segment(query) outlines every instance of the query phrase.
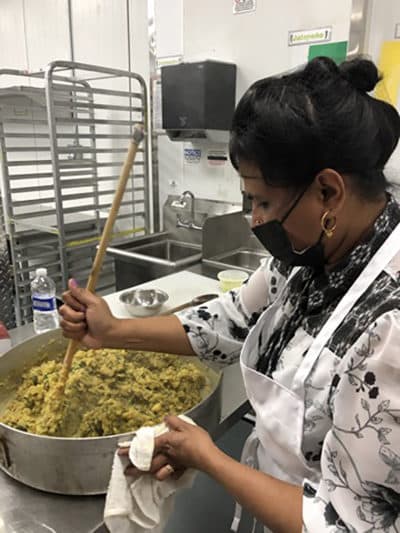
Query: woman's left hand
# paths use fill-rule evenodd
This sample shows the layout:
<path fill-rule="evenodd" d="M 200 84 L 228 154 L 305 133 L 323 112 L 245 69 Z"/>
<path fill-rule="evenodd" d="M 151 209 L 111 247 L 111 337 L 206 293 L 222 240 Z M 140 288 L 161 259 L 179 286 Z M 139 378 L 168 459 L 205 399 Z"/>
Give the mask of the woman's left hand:
<path fill-rule="evenodd" d="M 150 471 L 157 479 L 162 480 L 171 475 L 175 477 L 179 477 L 185 468 L 194 468 L 200 470 L 206 470 L 211 458 L 219 451 L 206 431 L 198 426 L 195 426 L 186 422 L 175 416 L 167 416 L 165 421 L 170 430 L 155 439 L 155 447 L 153 460 Z M 128 466 L 125 472 L 128 475 L 139 475 L 142 473 L 132 466 Z M 120 450 L 119 455 L 127 455 L 126 450 Z"/>
<path fill-rule="evenodd" d="M 169 416 L 164 419 L 169 429 L 169 431 L 156 438 L 155 443 L 155 454 L 162 454 L 170 459 L 173 466 L 189 468 L 194 468 L 200 470 L 206 470 L 210 459 L 215 453 L 219 451 L 208 433 L 200 427 L 190 424 L 175 416 Z"/>

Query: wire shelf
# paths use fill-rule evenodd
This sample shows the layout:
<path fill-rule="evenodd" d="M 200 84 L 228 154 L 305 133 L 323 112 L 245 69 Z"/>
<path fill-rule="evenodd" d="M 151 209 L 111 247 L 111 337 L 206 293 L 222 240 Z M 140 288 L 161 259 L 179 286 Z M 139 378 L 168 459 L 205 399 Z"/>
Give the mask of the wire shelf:
<path fill-rule="evenodd" d="M 73 62 L 56 61 L 49 64 L 43 73 L 30 73 L 0 68 L 0 75 L 15 76 L 16 84 L 0 90 L 0 144 L 2 157 L 4 226 L 10 240 L 16 300 L 16 317 L 18 325 L 31 321 L 30 280 L 35 269 L 42 266 L 48 268 L 49 274 L 56 282 L 58 295 L 64 290 L 70 277 L 76 278 L 80 283 L 85 284 L 96 252 L 96 248 L 112 202 L 119 171 L 136 123 L 144 124 L 146 131 L 148 125 L 147 90 L 144 81 L 139 75 L 126 71 Z M 150 229 L 149 178 L 149 144 L 147 136 L 138 152 L 114 229 L 114 237 L 119 241 L 148 233 Z M 99 292 L 105 293 L 115 289 L 113 261 L 107 257 L 97 286 Z"/>

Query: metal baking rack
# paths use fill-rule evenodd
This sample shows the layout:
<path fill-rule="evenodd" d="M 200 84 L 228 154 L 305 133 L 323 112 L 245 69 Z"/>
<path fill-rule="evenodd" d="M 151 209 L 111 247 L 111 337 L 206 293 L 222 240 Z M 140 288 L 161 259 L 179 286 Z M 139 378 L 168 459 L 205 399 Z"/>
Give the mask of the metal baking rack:
<path fill-rule="evenodd" d="M 69 277 L 73 277 L 81 284 L 85 284 L 96 252 L 96 247 L 112 201 L 115 187 L 135 123 L 143 123 L 147 130 L 147 92 L 143 78 L 132 72 L 74 62 L 56 61 L 49 64 L 43 72 L 32 73 L 0 68 L 0 84 L 4 87 L 4 80 L 14 82 L 0 91 L 0 144 L 2 159 L 2 184 L 6 231 L 9 236 L 14 276 L 16 317 L 18 325 L 31 321 L 30 282 L 36 267 L 47 267 L 49 274 L 56 282 L 58 295 L 66 288 Z M 114 238 L 119 241 L 148 233 L 150 226 L 149 177 L 149 146 L 147 136 L 137 156 L 114 229 Z M 115 289 L 115 278 L 112 259 L 106 258 L 97 290 L 103 294 Z"/>

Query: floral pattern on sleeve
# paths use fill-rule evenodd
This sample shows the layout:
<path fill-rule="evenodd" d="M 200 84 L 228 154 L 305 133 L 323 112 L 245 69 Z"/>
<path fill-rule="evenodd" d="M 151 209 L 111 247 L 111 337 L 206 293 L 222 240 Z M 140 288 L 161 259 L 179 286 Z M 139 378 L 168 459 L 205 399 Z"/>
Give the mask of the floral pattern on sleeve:
<path fill-rule="evenodd" d="M 176 315 L 181 322 L 187 334 L 195 353 L 203 360 L 208 360 L 221 365 L 231 364 L 238 360 L 243 343 L 246 338 L 251 327 L 255 325 L 260 315 L 276 292 L 277 280 L 282 278 L 271 260 L 260 267 L 258 274 L 262 271 L 263 276 L 254 274 L 247 284 L 238 289 L 233 290 L 206 304 L 191 308 L 180 312 Z"/>
<path fill-rule="evenodd" d="M 303 510 L 304 532 L 330 531 L 335 532 L 391 533 L 400 532 L 400 351 L 400 311 L 396 310 L 380 317 L 359 339 L 348 353 L 337 370 L 330 399 L 334 425 L 324 438 L 321 460 L 322 479 L 318 487 L 312 488 L 308 482 L 304 486 Z"/>

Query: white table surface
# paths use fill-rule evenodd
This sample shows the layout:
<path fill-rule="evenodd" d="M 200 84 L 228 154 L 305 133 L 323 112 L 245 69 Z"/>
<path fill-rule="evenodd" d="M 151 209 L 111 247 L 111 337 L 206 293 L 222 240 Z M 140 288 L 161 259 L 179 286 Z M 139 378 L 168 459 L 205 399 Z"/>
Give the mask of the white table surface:
<path fill-rule="evenodd" d="M 160 314 L 166 312 L 170 309 L 190 301 L 194 298 L 201 295 L 213 293 L 220 294 L 219 282 L 209 277 L 187 271 L 180 271 L 134 287 L 137 288 L 157 288 L 166 292 L 170 297 L 160 310 Z M 132 316 L 127 310 L 124 304 L 119 301 L 119 295 L 130 289 L 125 289 L 118 292 L 103 297 L 108 303 L 113 314 L 118 318 L 132 318 Z"/>

